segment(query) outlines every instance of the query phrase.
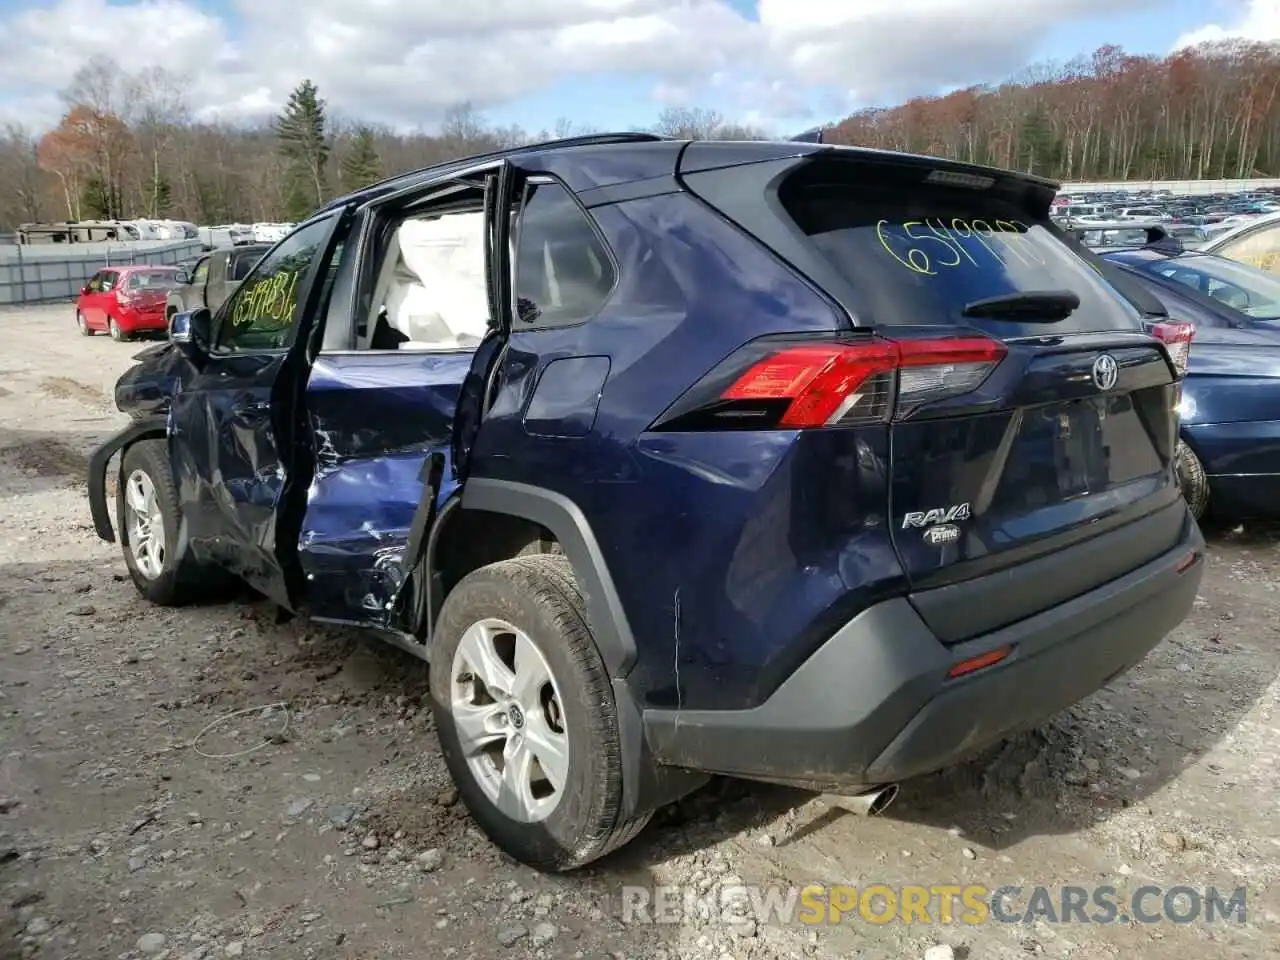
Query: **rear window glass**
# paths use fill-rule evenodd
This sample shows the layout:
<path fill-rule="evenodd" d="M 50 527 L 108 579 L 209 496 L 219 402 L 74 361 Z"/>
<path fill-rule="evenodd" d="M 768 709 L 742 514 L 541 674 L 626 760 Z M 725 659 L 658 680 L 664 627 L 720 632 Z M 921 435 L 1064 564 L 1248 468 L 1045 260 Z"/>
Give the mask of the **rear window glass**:
<path fill-rule="evenodd" d="M 168 289 L 176 286 L 176 271 L 152 271 L 150 272 L 136 272 L 129 274 L 128 289 Z"/>
<path fill-rule="evenodd" d="M 849 286 L 860 325 L 927 324 L 977 327 L 1003 337 L 1140 328 L 1139 314 L 1093 267 L 1070 249 L 1046 218 L 1032 217 L 1010 192 L 923 183 L 928 169 L 895 171 L 895 176 L 858 175 L 860 164 L 841 164 L 850 169 L 837 180 L 828 172 L 795 185 L 784 184 L 778 194 L 785 210 Z M 1049 290 L 1070 290 L 1080 298 L 1081 306 L 1065 320 L 1049 323 L 996 321 L 962 316 L 966 304 L 992 297 Z"/>

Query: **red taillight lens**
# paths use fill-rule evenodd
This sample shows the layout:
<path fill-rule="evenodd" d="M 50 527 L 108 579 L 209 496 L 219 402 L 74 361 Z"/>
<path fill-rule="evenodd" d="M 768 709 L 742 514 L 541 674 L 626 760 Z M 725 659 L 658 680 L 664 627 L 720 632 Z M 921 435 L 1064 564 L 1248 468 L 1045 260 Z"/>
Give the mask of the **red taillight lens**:
<path fill-rule="evenodd" d="M 962 338 L 895 341 L 877 337 L 861 343 L 815 343 L 786 345 L 754 364 L 719 395 L 723 402 L 785 402 L 785 408 L 772 427 L 803 428 L 882 421 L 924 403 L 968 393 L 983 383 L 1007 352 L 1001 342 L 984 338 Z"/>
<path fill-rule="evenodd" d="M 1173 322 L 1162 322 L 1149 325 L 1151 334 L 1165 343 L 1179 378 L 1185 377 L 1188 369 L 1191 345 L 1194 333 L 1194 327 L 1191 323 Z"/>

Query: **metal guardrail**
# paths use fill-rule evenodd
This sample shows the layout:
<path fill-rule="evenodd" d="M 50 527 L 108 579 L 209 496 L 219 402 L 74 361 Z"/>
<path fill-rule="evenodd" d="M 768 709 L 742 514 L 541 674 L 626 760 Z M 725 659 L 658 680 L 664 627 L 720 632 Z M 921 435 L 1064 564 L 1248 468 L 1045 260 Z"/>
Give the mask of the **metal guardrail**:
<path fill-rule="evenodd" d="M 0 245 L 0 306 L 72 300 L 77 295 L 89 277 L 102 268 L 111 266 L 172 264 L 201 253 L 204 247 L 199 239 L 175 241 L 150 241 L 25 245 Z"/>

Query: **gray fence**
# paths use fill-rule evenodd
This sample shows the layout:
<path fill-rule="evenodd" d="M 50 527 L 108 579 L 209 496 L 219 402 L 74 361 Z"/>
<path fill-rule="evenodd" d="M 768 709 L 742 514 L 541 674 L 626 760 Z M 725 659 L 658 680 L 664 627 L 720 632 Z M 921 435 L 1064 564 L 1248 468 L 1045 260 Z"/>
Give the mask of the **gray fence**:
<path fill-rule="evenodd" d="M 109 266 L 172 264 L 200 254 L 203 248 L 200 239 L 177 241 L 150 241 L 25 245 L 0 245 L 0 305 L 10 305 L 71 300 L 77 295 L 89 277 L 99 269 Z"/>

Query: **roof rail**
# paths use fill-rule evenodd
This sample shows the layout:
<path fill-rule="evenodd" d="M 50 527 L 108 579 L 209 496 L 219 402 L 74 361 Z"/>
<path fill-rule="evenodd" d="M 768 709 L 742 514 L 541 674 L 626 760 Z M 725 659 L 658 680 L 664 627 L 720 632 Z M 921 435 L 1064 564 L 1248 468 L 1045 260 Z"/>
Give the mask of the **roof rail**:
<path fill-rule="evenodd" d="M 796 142 L 820 144 L 824 143 L 824 138 L 825 128 L 821 127 L 816 127 L 789 138 L 789 142 Z"/>
<path fill-rule="evenodd" d="M 317 212 L 330 210 L 348 202 L 353 198 L 431 171 L 443 171 L 453 167 L 464 167 L 489 159 L 521 155 L 546 149 L 584 146 L 665 141 L 671 138 L 655 133 L 628 131 L 620 132 L 593 133 L 501 148 L 496 150 L 457 158 L 391 176 L 327 202 Z"/>

